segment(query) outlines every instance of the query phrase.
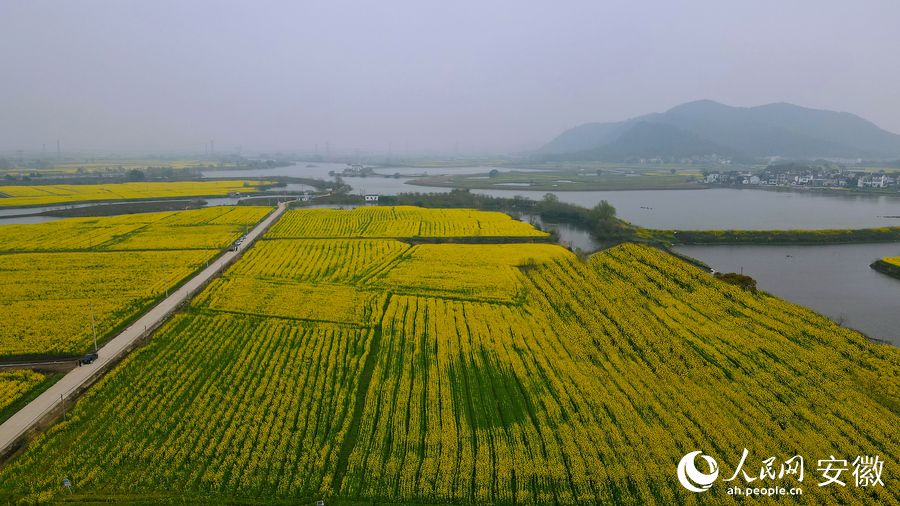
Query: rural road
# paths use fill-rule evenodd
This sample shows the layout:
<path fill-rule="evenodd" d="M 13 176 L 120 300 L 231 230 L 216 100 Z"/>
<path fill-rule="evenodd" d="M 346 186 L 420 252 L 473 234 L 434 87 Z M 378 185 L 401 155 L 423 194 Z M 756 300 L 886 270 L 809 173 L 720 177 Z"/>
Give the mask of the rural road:
<path fill-rule="evenodd" d="M 145 329 L 152 329 L 162 322 L 183 302 L 189 299 L 207 282 L 216 276 L 236 257 L 252 244 L 285 211 L 286 207 L 282 202 L 276 210 L 247 234 L 246 238 L 237 251 L 229 250 L 194 277 L 155 306 L 98 350 L 98 359 L 90 365 L 84 365 L 73 369 L 52 386 L 0 425 L 0 454 L 4 453 L 16 440 L 62 402 L 92 380 L 93 377 L 111 362 L 115 361 L 128 352 L 131 348 L 145 333 Z"/>

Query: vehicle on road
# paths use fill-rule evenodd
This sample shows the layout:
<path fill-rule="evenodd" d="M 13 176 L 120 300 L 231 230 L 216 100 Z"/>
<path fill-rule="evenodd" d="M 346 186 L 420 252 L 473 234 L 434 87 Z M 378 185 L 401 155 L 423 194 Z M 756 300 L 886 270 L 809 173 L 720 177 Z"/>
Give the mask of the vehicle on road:
<path fill-rule="evenodd" d="M 98 358 L 98 354 L 95 352 L 90 352 L 92 353 L 88 353 L 82 357 L 79 361 L 79 365 L 88 365 L 92 363 Z"/>

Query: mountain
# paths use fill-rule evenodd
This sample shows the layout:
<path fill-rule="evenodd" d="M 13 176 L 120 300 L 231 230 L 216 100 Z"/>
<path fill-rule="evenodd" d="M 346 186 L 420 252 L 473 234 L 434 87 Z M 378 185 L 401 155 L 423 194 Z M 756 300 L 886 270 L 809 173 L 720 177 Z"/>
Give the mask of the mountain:
<path fill-rule="evenodd" d="M 614 160 L 642 157 L 683 157 L 714 154 L 726 156 L 754 158 L 777 156 L 796 158 L 847 158 L 894 159 L 900 157 L 900 136 L 882 129 L 860 117 L 848 113 L 811 109 L 785 103 L 777 103 L 748 108 L 728 106 L 708 99 L 679 105 L 663 113 L 655 113 L 615 123 L 589 123 L 567 130 L 542 148 L 541 155 L 548 158 Z"/>
<path fill-rule="evenodd" d="M 720 155 L 735 155 L 735 150 L 703 138 L 692 132 L 678 128 L 670 124 L 640 121 L 626 129 L 612 141 L 589 150 L 573 153 L 574 157 L 589 160 L 623 159 L 647 157 L 647 146 L 653 146 L 653 156 L 668 158 L 680 158 L 705 155 L 711 153 L 716 153 Z"/>

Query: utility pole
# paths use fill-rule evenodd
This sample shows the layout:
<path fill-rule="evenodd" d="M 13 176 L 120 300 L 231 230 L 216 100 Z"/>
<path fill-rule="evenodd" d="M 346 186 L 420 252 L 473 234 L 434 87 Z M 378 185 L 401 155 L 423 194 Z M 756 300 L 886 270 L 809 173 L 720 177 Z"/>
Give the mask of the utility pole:
<path fill-rule="evenodd" d="M 94 343 L 94 352 L 96 353 L 98 350 L 96 333 L 95 326 L 94 314 L 93 310 L 93 306 L 92 301 L 90 304 L 91 322 L 92 331 Z"/>

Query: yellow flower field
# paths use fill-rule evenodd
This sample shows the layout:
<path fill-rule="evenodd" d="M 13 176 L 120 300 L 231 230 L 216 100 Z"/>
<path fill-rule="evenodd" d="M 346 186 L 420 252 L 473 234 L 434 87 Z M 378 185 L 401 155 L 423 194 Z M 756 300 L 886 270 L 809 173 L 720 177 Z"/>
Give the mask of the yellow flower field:
<path fill-rule="evenodd" d="M 259 187 L 270 183 L 258 181 L 228 180 L 222 181 L 143 182 L 84 185 L 45 185 L 23 186 L 0 186 L 0 207 L 23 206 L 37 206 L 55 204 L 117 200 L 153 199 L 183 197 L 223 197 L 235 192 L 244 193 L 253 193 L 258 191 Z"/>
<path fill-rule="evenodd" d="M 370 284 L 399 293 L 414 293 L 480 300 L 512 301 L 518 297 L 525 297 L 525 287 L 520 267 L 572 256 L 570 252 L 555 245 L 545 244 L 425 244 L 412 247 L 393 268 L 382 271 L 368 281 Z"/>
<path fill-rule="evenodd" d="M 77 354 L 86 351 L 93 344 L 90 323 L 91 304 L 95 316 L 98 338 L 102 338 L 130 318 L 147 309 L 170 288 L 198 269 L 272 210 L 265 207 L 212 207 L 187 211 L 137 214 L 108 217 L 63 219 L 46 223 L 22 225 L 0 225 L 0 322 L 0 356 Z"/>
<path fill-rule="evenodd" d="M 42 251 L 89 250 L 178 249 L 220 249 L 226 247 L 271 211 L 269 207 L 243 206 L 220 206 L 184 211 L 134 214 L 108 217 L 70 218 L 36 224 L 0 225 L 0 252 L 29 252 Z"/>
<path fill-rule="evenodd" d="M 479 211 L 467 209 L 430 209 L 408 206 L 363 207 L 350 210 L 320 209 L 299 209 L 288 212 L 266 235 L 270 238 L 407 237 L 498 237 L 505 236 L 528 237 L 546 237 L 547 233 L 536 230 L 529 224 L 515 220 L 503 213 Z"/>
<path fill-rule="evenodd" d="M 746 469 L 758 477 L 763 459 L 806 456 L 803 504 L 899 503 L 897 487 L 817 487 L 816 459 L 877 455 L 886 463 L 900 462 L 900 374 L 900 350 L 875 343 L 803 307 L 723 282 L 669 254 L 646 246 L 622 244 L 582 260 L 558 246 L 543 244 L 421 244 L 409 247 L 392 240 L 355 239 L 388 210 L 355 210 L 356 222 L 328 214 L 336 239 L 274 239 L 263 241 L 81 399 L 65 420 L 37 438 L 0 470 L 0 501 L 140 501 L 150 497 L 171 502 L 302 503 L 487 504 L 701 504 L 677 482 L 675 470 L 681 456 L 698 449 L 716 457 L 723 478 L 733 473 L 744 449 L 750 451 Z M 318 234 L 324 225 L 319 213 L 291 215 L 291 230 Z M 712 504 L 745 504 L 718 482 L 699 501 Z M 795 476 L 753 484 L 796 486 Z M 60 488 L 59 476 L 71 478 L 71 492 Z M 778 504 L 777 498 L 759 497 L 753 503 Z"/>
<path fill-rule="evenodd" d="M 900 267 L 900 256 L 895 256 L 897 257 L 887 257 L 882 260 L 887 263 L 895 266 Z"/>
<path fill-rule="evenodd" d="M 290 240 L 262 240 L 245 254 L 241 261 L 228 274 L 276 280 L 292 280 L 300 282 L 359 282 L 389 267 L 401 254 L 409 249 L 409 245 L 399 241 L 386 239 L 312 239 Z"/>
<path fill-rule="evenodd" d="M 15 370 L 11 371 L 0 371 L 0 411 L 9 406 L 24 395 L 37 386 L 44 380 L 46 376 L 40 373 L 29 370 Z"/>
<path fill-rule="evenodd" d="M 358 289 L 347 285 L 313 284 L 259 280 L 240 276 L 230 276 L 217 279 L 195 300 L 198 306 L 214 310 L 268 316 L 337 323 L 360 324 L 368 324 L 379 316 L 384 297 L 382 293 Z"/>
<path fill-rule="evenodd" d="M 209 250 L 173 251 L 29 253 L 0 255 L 0 322 L 0 356 L 42 354 L 77 354 L 86 351 L 92 342 L 90 307 L 92 303 L 98 336 L 102 337 L 130 316 L 140 313 L 165 292 L 166 286 L 172 286 L 204 264 L 216 252 Z"/>

